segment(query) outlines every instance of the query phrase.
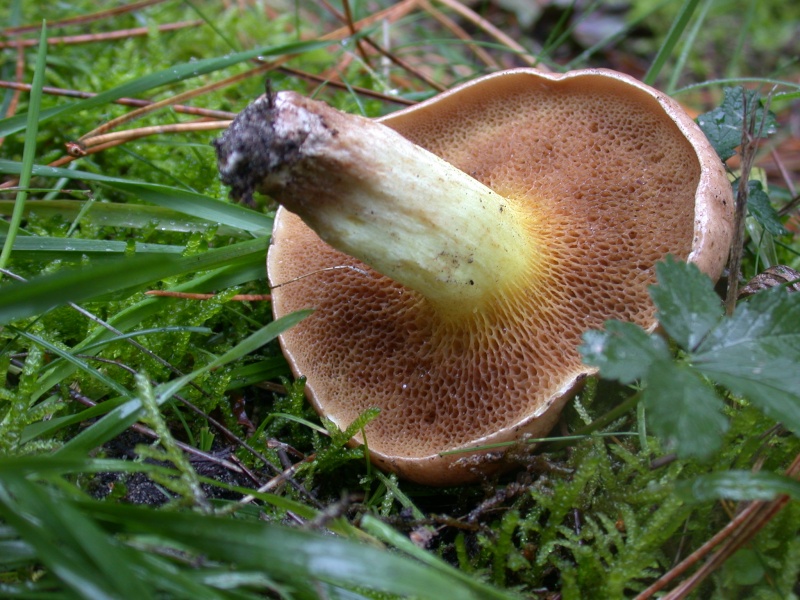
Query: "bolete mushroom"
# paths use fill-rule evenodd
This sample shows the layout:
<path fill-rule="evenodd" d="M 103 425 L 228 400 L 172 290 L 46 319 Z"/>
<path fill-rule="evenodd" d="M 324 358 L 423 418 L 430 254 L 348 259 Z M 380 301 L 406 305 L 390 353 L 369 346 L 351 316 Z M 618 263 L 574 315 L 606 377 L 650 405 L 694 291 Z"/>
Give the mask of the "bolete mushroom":
<path fill-rule="evenodd" d="M 729 250 L 732 227 L 732 192 L 721 162 L 693 120 L 669 97 L 621 73 L 597 69 L 555 74 L 520 68 L 483 77 L 377 121 L 346 114 L 291 92 L 263 95 L 240 114 L 217 144 L 221 175 L 236 196 L 262 191 L 280 202 L 267 263 L 275 317 L 313 306 L 314 314 L 281 336 L 282 347 L 295 375 L 307 377 L 306 392 L 316 409 L 343 429 L 368 408 L 377 406 L 381 412 L 363 431 L 372 461 L 416 482 L 441 485 L 469 482 L 504 465 L 502 451 L 484 451 L 479 455 L 449 452 L 548 434 L 564 405 L 593 370 L 582 363 L 578 350 L 582 332 L 618 318 L 652 329 L 657 325 L 647 288 L 654 280 L 654 264 L 669 254 L 696 264 L 713 279 L 720 275 Z"/>

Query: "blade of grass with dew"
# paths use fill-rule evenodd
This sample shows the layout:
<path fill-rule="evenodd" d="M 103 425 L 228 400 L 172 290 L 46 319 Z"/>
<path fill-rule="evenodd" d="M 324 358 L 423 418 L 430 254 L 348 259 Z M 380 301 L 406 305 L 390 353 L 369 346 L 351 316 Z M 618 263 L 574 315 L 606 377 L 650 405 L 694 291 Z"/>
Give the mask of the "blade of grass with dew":
<path fill-rule="evenodd" d="M 277 338 L 277 336 L 306 317 L 311 311 L 299 311 L 272 322 L 249 336 L 230 350 L 204 366 L 188 374 L 158 386 L 155 391 L 157 405 L 162 405 L 170 399 L 192 380 L 207 372 L 239 359 Z M 115 409 L 99 421 L 70 440 L 56 453 L 87 452 L 111 439 L 126 429 L 136 421 L 142 408 L 141 400 L 134 398 Z"/>
<path fill-rule="evenodd" d="M 486 600 L 494 599 L 501 600 L 508 600 L 515 597 L 509 593 L 493 587 L 478 580 L 448 564 L 438 557 L 417 546 L 406 537 L 371 515 L 365 515 L 362 521 L 362 527 L 369 533 L 402 551 L 426 565 L 433 571 L 439 573 L 462 583 L 477 597 Z"/>
<path fill-rule="evenodd" d="M 135 255 L 150 254 L 180 254 L 185 250 L 184 246 L 167 245 L 163 244 L 134 242 L 130 244 L 120 240 L 102 240 L 71 238 L 58 238 L 39 236 L 31 236 L 16 239 L 13 246 L 14 253 L 26 253 L 36 256 L 45 253 L 56 254 L 58 258 L 68 258 L 68 254 L 87 255 L 98 255 L 105 256 L 117 254 Z M 7 238 L 0 236 L 0 244 Z"/>
<path fill-rule="evenodd" d="M 85 361 L 40 337 L 7 324 L 6 329 L 13 334 L 20 336 L 41 347 L 54 356 L 59 356 L 79 369 L 124 397 L 131 397 L 132 393 L 116 381 L 102 372 L 89 366 Z"/>
<path fill-rule="evenodd" d="M 245 365 L 235 368 L 231 374 L 230 382 L 225 390 L 230 391 L 261 382 L 275 379 L 280 376 L 290 376 L 290 371 L 284 358 L 276 356 L 253 363 Z"/>
<path fill-rule="evenodd" d="M 32 174 L 43 177 L 61 177 L 98 182 L 138 197 L 149 202 L 187 214 L 193 217 L 251 232 L 256 235 L 265 235 L 272 230 L 272 219 L 266 215 L 240 205 L 228 203 L 205 195 L 167 186 L 129 180 L 81 171 L 38 165 L 34 165 Z M 16 175 L 21 172 L 21 163 L 0 159 L 0 173 Z"/>
<path fill-rule="evenodd" d="M 26 128 L 19 184 L 20 189 L 17 193 L 14 207 L 6 238 L 0 253 L 0 268 L 5 268 L 8 264 L 17 233 L 20 227 L 30 184 L 35 155 L 43 81 L 46 64 L 47 48 L 46 23 L 43 20 L 30 95 L 29 108 L 26 118 Z"/>
<path fill-rule="evenodd" d="M 0 491 L 0 512 L 29 546 L 37 562 L 46 566 L 50 575 L 48 591 L 61 597 L 66 589 L 59 589 L 52 576 L 83 598 L 149 598 L 156 591 L 165 592 L 169 597 L 228 598 L 194 577 L 195 567 L 190 565 L 185 572 L 180 571 L 171 560 L 143 550 L 142 546 L 124 543 L 81 507 L 69 504 L 53 490 L 29 479 L 30 475 L 40 476 L 44 472 L 57 481 L 68 472 L 76 472 L 74 468 L 59 470 L 43 463 L 64 464 L 64 460 L 51 457 L 35 457 L 40 463 L 31 465 L 29 460 L 11 459 L 28 467 L 7 469 L 4 480 L 15 494 L 12 499 L 4 490 Z M 82 472 L 149 472 L 155 470 L 172 472 L 156 465 L 135 464 L 128 461 L 91 461 Z M 120 565 L 124 565 L 124 576 L 119 576 Z M 110 465 L 105 468 L 96 462 Z"/>
<path fill-rule="evenodd" d="M 234 65 L 261 57 L 298 54 L 328 47 L 333 42 L 327 41 L 312 41 L 308 42 L 296 42 L 275 46 L 267 46 L 216 58 L 198 60 L 185 63 L 139 78 L 88 98 L 41 111 L 39 115 L 39 122 L 45 122 L 57 116 L 66 116 L 107 104 L 123 97 L 135 96 L 149 90 L 221 70 Z M 26 114 L 0 120 L 0 138 L 16 133 L 25 127 Z"/>
<path fill-rule="evenodd" d="M 691 51 L 705 21 L 709 11 L 715 0 L 703 0 L 703 4 L 697 18 L 690 29 L 674 67 L 671 73 L 665 90 L 668 95 L 672 95 Z"/>
<path fill-rule="evenodd" d="M 654 85 L 655 81 L 691 19 L 699 0 L 685 0 L 678 14 L 672 24 L 665 39 L 662 43 L 657 54 L 642 81 L 649 85 Z"/>
<path fill-rule="evenodd" d="M 100 227 L 107 226 L 133 228 L 150 228 L 155 222 L 157 230 L 175 232 L 205 232 L 215 225 L 204 219 L 159 206 L 140 205 L 72 200 L 50 200 L 45 202 L 39 201 L 30 201 L 26 203 L 23 218 L 35 217 L 42 219 L 60 218 L 78 224 L 84 223 Z M 246 232 L 238 228 L 222 225 L 216 229 L 216 235 L 224 237 L 245 237 Z M 13 201 L 0 201 L 0 215 L 10 215 L 14 205 Z M 0 219 L 0 227 L 7 224 Z"/>
<path fill-rule="evenodd" d="M 4 287 L 0 300 L 0 325 L 35 315 L 70 302 L 78 302 L 133 288 L 168 277 L 195 272 L 217 267 L 222 263 L 233 260 L 256 249 L 266 253 L 267 238 L 258 238 L 191 256 L 155 255 L 104 261 L 81 269 L 72 269 L 39 277 L 30 281 L 14 283 Z"/>
<path fill-rule="evenodd" d="M 205 232 L 215 225 L 206 220 L 167 208 L 142 204 L 134 205 L 117 203 L 93 202 L 88 210 L 82 211 L 91 204 L 87 201 L 71 200 L 52 200 L 44 202 L 35 201 L 26 203 L 24 217 L 35 217 L 43 219 L 59 218 L 79 224 L 84 223 L 100 227 L 107 226 L 133 228 L 151 228 L 155 222 L 156 230 L 175 232 Z M 216 235 L 224 237 L 245 237 L 246 232 L 238 228 L 223 225 L 216 229 Z M 14 202 L 0 200 L 0 215 L 9 214 Z"/>
<path fill-rule="evenodd" d="M 181 332 L 187 332 L 207 334 L 214 333 L 211 329 L 207 327 L 181 326 L 171 326 L 169 327 L 162 327 L 140 330 L 115 336 L 111 338 L 83 347 L 84 351 L 95 349 L 108 344 L 127 339 L 147 335 L 168 333 Z"/>
<path fill-rule="evenodd" d="M 704 89 L 717 86 L 726 87 L 734 87 L 738 85 L 744 85 L 751 88 L 749 84 L 786 87 L 797 90 L 797 92 L 782 92 L 773 96 L 773 102 L 777 99 L 788 102 L 800 98 L 800 84 L 789 81 L 769 78 L 757 77 L 742 77 L 730 79 L 713 79 L 698 83 L 690 84 L 674 91 L 676 95 L 699 89 Z"/>
<path fill-rule="evenodd" d="M 52 437 L 58 431 L 67 427 L 92 420 L 102 416 L 106 414 L 127 400 L 125 397 L 113 397 L 86 409 L 66 416 L 52 417 L 47 420 L 34 422 L 26 426 L 23 430 L 20 439 L 20 446 L 38 438 Z"/>
<path fill-rule="evenodd" d="M 258 278 L 264 278 L 264 253 L 254 241 L 242 244 L 252 247 L 250 252 L 235 257 L 221 256 L 224 266 L 213 268 L 208 273 L 200 274 L 190 281 L 171 287 L 169 291 L 184 292 L 203 292 L 215 289 L 221 289 Z M 118 330 L 129 331 L 164 308 L 162 302 L 174 302 L 178 300 L 148 296 L 144 299 L 110 318 L 108 324 Z M 31 394 L 33 400 L 37 399 L 73 373 L 74 367 L 57 359 L 49 367 L 46 373 L 40 378 Z M 96 350 L 86 349 L 89 345 L 114 337 L 116 333 L 98 324 L 86 338 L 73 347 L 73 352 L 93 354 Z"/>
<path fill-rule="evenodd" d="M 85 501 L 79 503 L 84 510 L 99 520 L 130 534 L 142 533 L 159 539 L 169 546 L 177 544 L 190 551 L 233 566 L 238 570 L 253 569 L 265 573 L 277 581 L 308 584 L 311 595 L 302 597 L 318 598 L 316 582 L 326 583 L 346 589 L 360 589 L 428 600 L 451 598 L 462 600 L 510 600 L 518 597 L 482 583 L 452 568 L 433 568 L 428 564 L 366 544 L 306 530 L 292 529 L 263 522 L 225 519 L 191 513 L 145 511 L 137 507 Z M 445 562 L 425 552 L 428 562 L 435 561 L 445 567 Z"/>
<path fill-rule="evenodd" d="M 149 588 L 128 568 L 120 569 L 120 565 L 129 565 L 134 553 L 131 549 L 113 543 L 107 534 L 84 512 L 52 497 L 22 475 L 6 474 L 0 487 L 0 512 L 7 524 L 14 528 L 23 539 L 35 549 L 38 559 L 57 577 L 82 598 L 135 597 L 145 599 L 152 597 Z"/>

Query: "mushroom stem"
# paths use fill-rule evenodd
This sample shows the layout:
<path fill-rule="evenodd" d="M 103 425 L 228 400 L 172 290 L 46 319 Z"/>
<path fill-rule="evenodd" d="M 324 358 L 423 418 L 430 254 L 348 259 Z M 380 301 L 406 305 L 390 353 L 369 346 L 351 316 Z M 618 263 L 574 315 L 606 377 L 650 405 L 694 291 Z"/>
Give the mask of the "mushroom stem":
<path fill-rule="evenodd" d="M 269 195 L 303 219 L 325 242 L 420 294 L 448 313 L 472 312 L 535 269 L 542 250 L 531 249 L 537 228 L 529 214 L 523 214 L 515 204 L 430 152 L 410 142 L 389 127 L 359 116 L 347 114 L 292 92 L 283 92 L 261 97 L 244 110 L 216 144 L 222 181 L 232 186 L 232 195 L 247 198 L 256 190 Z"/>

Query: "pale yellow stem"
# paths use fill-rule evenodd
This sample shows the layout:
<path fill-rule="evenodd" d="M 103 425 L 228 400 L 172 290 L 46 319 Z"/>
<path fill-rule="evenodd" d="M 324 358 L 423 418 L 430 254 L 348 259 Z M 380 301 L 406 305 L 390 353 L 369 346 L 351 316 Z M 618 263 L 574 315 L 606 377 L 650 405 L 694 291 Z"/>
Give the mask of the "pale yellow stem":
<path fill-rule="evenodd" d="M 236 195 L 247 195 L 255 190 L 268 194 L 299 216 L 328 244 L 366 263 L 380 273 L 416 291 L 450 312 L 473 311 L 529 271 L 532 263 L 529 219 L 513 203 L 433 154 L 411 143 L 393 130 L 371 120 L 341 112 L 291 92 L 282 92 L 273 97 L 263 96 L 245 110 L 217 144 L 221 174 Z"/>

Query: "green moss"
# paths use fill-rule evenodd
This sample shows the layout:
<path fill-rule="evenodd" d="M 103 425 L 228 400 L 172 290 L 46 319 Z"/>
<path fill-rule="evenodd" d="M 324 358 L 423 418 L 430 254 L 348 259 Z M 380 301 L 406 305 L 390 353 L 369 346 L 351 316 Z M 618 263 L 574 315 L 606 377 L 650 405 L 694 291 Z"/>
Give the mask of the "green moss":
<path fill-rule="evenodd" d="M 172 464 L 172 472 L 145 475 L 171 490 L 180 505 L 210 509 L 198 491 L 194 468 L 177 449 L 177 442 L 194 443 L 244 464 L 256 477 L 238 498 L 264 485 L 276 496 L 244 507 L 221 500 L 210 506 L 228 508 L 238 520 L 306 521 L 310 529 L 327 525 L 375 545 L 375 540 L 343 520 L 357 524 L 364 514 L 377 514 L 451 564 L 468 579 L 535 595 L 542 590 L 567 598 L 632 597 L 729 522 L 728 508 L 718 503 L 689 504 L 674 494 L 675 483 L 711 472 L 754 467 L 780 473 L 800 451 L 799 441 L 745 401 L 719 390 L 730 424 L 720 451 L 707 461 L 675 460 L 653 465 L 666 454 L 633 411 L 619 416 L 605 429 L 618 437 L 588 437 L 564 449 L 527 456 L 519 473 L 473 486 L 441 490 L 378 475 L 365 461 L 365 448 L 349 448 L 348 441 L 374 414 L 369 412 L 343 432 L 317 416 L 303 396 L 303 380 L 294 381 L 276 342 L 198 377 L 179 394 L 225 426 L 257 452 L 258 456 L 236 444 L 175 398 L 147 416 L 148 425 L 161 431 L 160 443 L 139 449 L 139 455 Z M 148 353 L 67 306 L 0 328 L 0 475 L 0 488 L 11 478 L 10 460 L 50 455 L 132 397 L 151 399 L 156 387 L 209 364 L 273 319 L 269 302 L 231 302 L 233 294 L 267 292 L 263 265 L 241 265 L 232 260 L 207 285 L 204 272 L 187 273 L 133 289 L 115 289 L 81 306 L 126 334 L 149 330 L 134 338 Z M 149 36 L 112 42 L 49 48 L 46 84 L 97 93 L 182 63 L 264 44 L 284 44 L 342 25 L 315 3 L 286 3 L 277 18 L 265 18 L 260 3 L 198 4 L 221 34 L 206 26 L 159 34 L 156 25 L 199 18 L 189 3 L 162 3 L 135 14 L 63 30 L 63 34 L 106 31 L 143 25 L 151 27 Z M 160 221 L 144 200 L 95 182 L 36 178 L 34 184 L 54 192 L 33 192 L 23 230 L 34 236 L 108 241 L 141 242 L 182 247 L 184 256 L 201 258 L 211 249 L 231 246 L 254 235 L 248 228 L 211 224 L 198 232 L 195 215 L 175 213 Z M 210 132 L 160 135 L 137 140 L 81 159 L 76 166 L 88 172 L 192 190 L 226 203 L 228 194 L 217 178 Z M 795 501 L 778 514 L 751 543 L 707 581 L 698 598 L 782 598 L 791 596 L 800 575 L 800 509 Z M 431 76 L 451 83 L 484 70 L 462 43 L 423 44 L 423 40 L 448 34 L 420 12 L 390 27 L 392 49 Z M 362 64 L 353 40 L 290 59 L 288 66 L 328 76 L 333 68 L 348 85 L 422 98 L 433 93 L 401 68 Z M 378 117 L 397 106 L 274 71 L 190 99 L 188 105 L 236 112 L 263 91 L 266 76 L 275 90 L 292 89 L 316 95 L 350 112 Z M 43 164 L 63 156 L 63 144 L 130 110 L 111 104 L 42 123 L 37 141 L 38 163 Z M 628 387 L 595 379 L 564 415 L 564 428 L 573 431 L 606 414 L 635 391 Z M 104 259 L 102 253 L 32 252 L 13 254 L 11 270 L 27 278 L 94 266 Z M 25 475 L 56 499 L 61 492 L 72 501 L 100 485 L 89 467 L 78 477 L 66 471 L 40 482 L 41 467 Z M 237 561 L 209 567 L 202 556 L 161 564 L 163 571 L 192 568 L 184 583 L 239 575 Z M 97 9 L 83 0 L 55 5 L 20 2 L 24 22 L 51 21 Z M 26 572 L 2 568 L 2 581 L 27 585 L 37 579 L 60 590 L 52 568 L 38 557 L 20 559 Z M 156 101 L 253 68 L 252 62 L 150 92 L 146 97 Z M 147 288 L 181 288 L 217 294 L 207 301 L 146 297 Z M 774 21 L 773 5 L 758 6 L 751 23 L 760 25 L 753 43 L 761 50 L 771 48 L 765 23 Z M 183 122 L 190 119 L 166 109 L 123 125 L 123 129 Z M 113 546 L 140 553 L 149 549 L 131 534 L 120 536 L 105 522 Z M 21 160 L 23 134 L 8 135 L 0 149 L 3 159 Z M 87 368 L 82 370 L 19 334 L 21 330 L 71 355 Z M 135 484 L 120 480 L 105 501 L 121 504 Z M 796 243 L 787 236 L 776 255 L 786 262 L 797 259 Z M 76 209 L 60 212 L 34 210 L 57 199 L 76 203 Z M 269 388 L 247 379 L 250 366 L 270 375 Z M 70 99 L 45 96 L 44 108 L 65 105 Z M 302 466 L 275 480 L 287 459 Z M 97 215 L 109 204 L 119 209 L 110 221 Z M 497 53 L 504 65 L 521 64 L 511 53 Z M 372 4 L 351 2 L 356 14 L 366 14 Z M 124 396 L 97 376 L 109 377 L 129 394 Z M 107 438 L 90 452 L 110 455 Z M 774 37 L 779 44 L 790 20 L 785 18 Z M 274 210 L 269 200 L 261 197 L 259 209 Z M 248 583 L 232 591 L 250 597 Z M 265 584 L 257 591 L 280 596 L 273 588 Z M 4 53 L 6 73 L 16 56 Z M 5 22 L 9 8 L 0 6 L 0 22 Z M 15 541 L 13 528 L 4 521 L 4 531 Z M 24 93 L 18 111 L 28 109 Z M 396 597 L 367 591 L 368 597 Z M 99 404 L 90 409 L 75 400 Z M 757 266 L 751 255 L 746 271 Z"/>

